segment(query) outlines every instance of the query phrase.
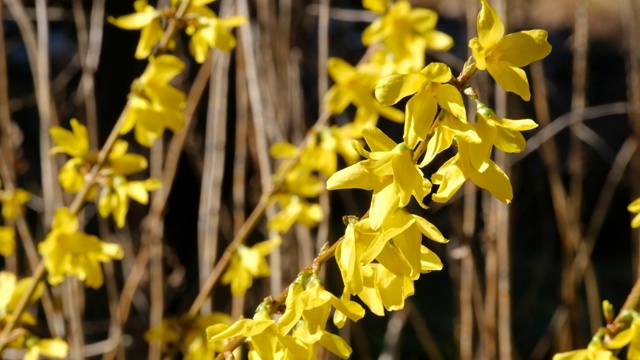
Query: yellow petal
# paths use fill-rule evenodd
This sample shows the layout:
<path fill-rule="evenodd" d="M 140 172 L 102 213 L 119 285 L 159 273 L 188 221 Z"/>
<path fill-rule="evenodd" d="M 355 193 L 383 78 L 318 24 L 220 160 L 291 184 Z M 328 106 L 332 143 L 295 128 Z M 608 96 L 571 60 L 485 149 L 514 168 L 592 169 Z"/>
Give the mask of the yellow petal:
<path fill-rule="evenodd" d="M 551 46 L 547 41 L 548 33 L 544 30 L 530 30 L 509 34 L 500 40 L 491 52 L 496 55 L 491 57 L 492 62 L 499 62 L 504 61 L 515 67 L 523 67 L 533 62 L 545 58 L 551 51 Z"/>
<path fill-rule="evenodd" d="M 438 103 L 443 109 L 462 121 L 466 123 L 466 112 L 463 100 L 461 95 L 457 88 L 452 85 L 448 84 L 445 84 L 438 86 L 436 93 L 436 99 Z"/>
<path fill-rule="evenodd" d="M 381 130 L 377 128 L 372 126 L 368 126 L 362 130 L 362 134 L 369 147 L 371 151 L 378 152 L 389 151 L 395 148 L 397 144 Z"/>
<path fill-rule="evenodd" d="M 500 62 L 498 63 L 487 63 L 487 70 L 498 84 L 505 90 L 517 94 L 525 101 L 529 101 L 531 96 L 530 93 L 528 81 L 525 72 L 519 68 L 511 66 L 505 62 Z"/>
<path fill-rule="evenodd" d="M 432 177 L 432 182 L 439 185 L 437 193 L 432 195 L 432 200 L 436 202 L 444 203 L 451 199 L 453 196 L 459 189 L 466 180 L 465 174 L 457 163 L 457 161 L 459 154 L 457 154 L 443 165 Z"/>
<path fill-rule="evenodd" d="M 429 48 L 438 51 L 446 51 L 450 50 L 453 46 L 454 42 L 452 37 L 442 32 L 433 30 L 434 31 L 429 31 L 426 35 L 427 43 Z"/>
<path fill-rule="evenodd" d="M 354 76 L 356 72 L 355 68 L 342 59 L 334 57 L 332 57 L 327 60 L 328 71 L 333 80 L 337 83 L 342 83 L 349 80 L 350 78 Z"/>
<path fill-rule="evenodd" d="M 440 271 L 443 267 L 441 259 L 433 252 L 424 246 L 421 246 L 421 256 L 420 260 L 421 264 L 421 272 Z"/>
<path fill-rule="evenodd" d="M 482 8 L 477 17 L 477 29 L 480 42 L 483 47 L 487 48 L 492 46 L 498 42 L 500 38 L 502 38 L 504 34 L 504 26 L 496 12 L 486 0 L 482 0 Z"/>
<path fill-rule="evenodd" d="M 48 357 L 55 358 L 66 358 L 68 353 L 68 344 L 63 340 L 59 338 L 55 338 L 51 339 L 42 339 L 38 341 L 38 346 L 41 354 Z"/>
<path fill-rule="evenodd" d="M 322 336 L 318 342 L 324 347 L 332 353 L 337 356 L 343 359 L 348 359 L 352 351 L 352 350 L 348 343 L 338 335 L 332 334 L 326 331 L 322 331 Z"/>
<path fill-rule="evenodd" d="M 414 96 L 407 102 L 406 109 L 404 132 L 403 139 L 407 146 L 413 149 L 417 144 L 419 140 L 424 140 L 428 134 L 437 112 L 437 103 L 435 98 L 426 91 L 422 91 Z"/>
<path fill-rule="evenodd" d="M 447 82 L 451 80 L 453 76 L 450 68 L 446 64 L 438 62 L 433 62 L 428 65 L 423 69 L 419 72 L 426 77 L 428 81 L 432 82 L 443 83 Z"/>
<path fill-rule="evenodd" d="M 489 191 L 495 198 L 504 203 L 509 204 L 513 197 L 512 187 L 508 177 L 495 163 L 491 161 L 487 169 L 482 173 L 472 171 L 470 174 L 471 179 L 476 185 Z"/>
<path fill-rule="evenodd" d="M 414 74 L 398 75 L 393 75 L 383 78 L 376 84 L 375 95 L 382 105 L 391 105 L 396 103 L 401 99 L 409 95 L 411 95 L 422 90 L 427 83 L 427 80 L 425 76 L 419 73 L 412 73 Z"/>

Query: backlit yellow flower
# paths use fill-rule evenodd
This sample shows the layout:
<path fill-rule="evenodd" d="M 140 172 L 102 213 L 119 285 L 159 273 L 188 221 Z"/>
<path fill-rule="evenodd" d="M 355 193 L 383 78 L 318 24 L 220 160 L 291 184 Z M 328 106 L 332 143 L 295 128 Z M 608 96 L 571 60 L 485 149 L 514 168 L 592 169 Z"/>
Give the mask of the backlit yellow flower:
<path fill-rule="evenodd" d="M 431 179 L 434 184 L 439 185 L 437 192 L 432 195 L 432 200 L 438 202 L 444 203 L 451 199 L 467 179 L 469 178 L 478 186 L 489 191 L 495 198 L 506 204 L 510 203 L 513 196 L 512 187 L 508 177 L 495 163 L 487 157 L 482 157 L 482 165 L 478 169 L 473 162 L 472 158 L 476 159 L 475 154 L 482 149 L 479 144 L 468 143 L 462 139 L 458 139 L 458 153 L 444 163 L 436 173 L 432 175 Z"/>
<path fill-rule="evenodd" d="M 53 220 L 52 229 L 43 242 L 38 245 L 38 249 L 43 258 L 46 269 L 49 275 L 48 279 L 51 285 L 56 285 L 61 283 L 67 275 L 72 275 L 85 282 L 88 287 L 99 288 L 103 283 L 103 276 L 100 263 L 108 262 L 114 259 L 122 259 L 123 251 L 120 245 L 103 242 L 95 236 L 80 232 L 77 218 L 66 208 L 61 208 L 56 211 Z"/>
<path fill-rule="evenodd" d="M 112 214 L 117 226 L 121 228 L 124 226 L 129 206 L 129 199 L 132 199 L 141 204 L 146 205 L 149 200 L 149 192 L 158 189 L 161 185 L 161 181 L 155 178 L 151 178 L 140 181 L 129 181 L 123 176 L 112 176 L 108 184 L 102 188 L 99 196 L 98 209 L 100 216 L 105 218 Z"/>
<path fill-rule="evenodd" d="M 383 116 L 395 122 L 402 122 L 404 117 L 402 112 L 394 108 L 381 106 L 372 94 L 380 75 L 378 71 L 373 71 L 371 64 L 360 65 L 356 67 L 352 66 L 342 59 L 336 58 L 330 58 L 328 62 L 328 71 L 335 83 L 324 96 L 324 102 L 325 108 L 333 114 L 337 114 L 341 113 L 346 109 L 348 105 L 353 104 L 357 109 L 355 122 L 357 126 L 361 128 L 367 125 L 375 126 L 379 116 Z"/>
<path fill-rule="evenodd" d="M 542 59 L 551 52 L 551 46 L 547 41 L 548 33 L 544 30 L 533 30 L 517 32 L 504 36 L 504 25 L 495 11 L 486 0 L 482 0 L 482 8 L 477 17 L 477 25 L 478 37 L 471 39 L 469 44 L 478 69 L 487 70 L 499 85 L 505 90 L 517 94 L 527 102 L 530 98 L 530 92 L 526 73 L 520 68 Z"/>
<path fill-rule="evenodd" d="M 0 255 L 5 256 L 5 257 L 11 255 L 15 250 L 15 231 L 13 227 L 7 226 L 0 226 Z"/>
<path fill-rule="evenodd" d="M 466 114 L 461 94 L 454 86 L 446 83 L 451 80 L 453 76 L 449 67 L 442 63 L 431 63 L 419 72 L 405 75 L 392 75 L 381 80 L 377 83 L 375 94 L 378 100 L 384 105 L 392 105 L 408 95 L 413 95 L 406 105 L 404 136 L 405 143 L 412 149 L 416 146 L 419 140 L 425 140 L 434 122 L 439 105 L 444 110 L 453 115 L 461 121 L 466 123 Z"/>
<path fill-rule="evenodd" d="M 639 198 L 635 200 L 628 206 L 628 211 L 629 211 L 635 215 L 631 223 L 632 228 L 636 228 L 640 227 L 640 198 Z"/>
<path fill-rule="evenodd" d="M 294 223 L 298 222 L 308 227 L 315 227 L 323 218 L 323 213 L 319 204 L 315 203 L 310 203 L 298 196 L 289 194 L 282 194 L 274 196 L 279 204 L 281 209 L 268 223 L 269 229 L 282 233 L 284 233 L 288 231 Z"/>
<path fill-rule="evenodd" d="M 281 244 L 281 237 L 279 237 L 258 243 L 249 248 L 241 244 L 232 258 L 228 268 L 220 281 L 224 284 L 231 284 L 231 290 L 232 294 L 237 296 L 244 295 L 251 286 L 254 278 L 263 277 L 270 275 L 270 269 L 265 257 Z"/>
<path fill-rule="evenodd" d="M 42 356 L 49 358 L 64 359 L 68 357 L 68 346 L 67 342 L 59 338 L 45 339 L 39 339 L 35 337 L 31 337 L 26 342 L 28 350 L 22 360 L 38 360 Z"/>
<path fill-rule="evenodd" d="M 19 301 L 27 289 L 31 284 L 32 278 L 28 277 L 18 280 L 15 274 L 5 271 L 0 271 L 0 324 L 9 320 Z M 30 325 L 36 325 L 36 319 L 26 311 L 21 315 L 20 322 Z M 43 284 L 39 283 L 29 301 L 30 305 L 40 298 L 43 290 Z"/>
<path fill-rule="evenodd" d="M 365 140 L 372 152 L 365 151 L 360 144 L 354 143 L 359 152 L 367 159 L 337 172 L 327 180 L 327 189 L 331 190 L 351 188 L 359 188 L 367 190 L 373 190 L 372 202 L 369 214 L 372 228 L 377 230 L 386 218 L 390 216 L 397 208 L 407 206 L 412 196 L 424 207 L 422 200 L 430 192 L 431 184 L 423 175 L 421 171 L 413 159 L 413 152 L 403 143 L 397 144 L 377 128 L 368 127 L 363 130 Z"/>
<path fill-rule="evenodd" d="M 248 20 L 243 16 L 235 16 L 227 18 L 218 18 L 216 14 L 205 5 L 212 1 L 197 1 L 191 2 L 185 17 L 192 17 L 186 30 L 187 34 L 192 36 L 189 45 L 189 49 L 197 63 L 203 63 L 210 48 L 217 48 L 225 52 L 229 52 L 236 46 L 236 40 L 230 30 L 243 24 Z"/>
<path fill-rule="evenodd" d="M 424 66 L 425 54 L 427 49 L 446 51 L 454 45 L 451 37 L 434 29 L 438 18 L 437 14 L 433 10 L 417 8 L 413 10 L 409 1 L 401 0 L 394 3 L 386 13 L 365 29 L 362 35 L 362 40 L 365 45 L 370 45 L 377 42 L 384 44 L 391 52 L 398 62 L 407 63 L 409 68 L 415 71 Z M 383 4 L 370 4 L 377 10 L 382 10 Z"/>
<path fill-rule="evenodd" d="M 140 144 L 148 147 L 164 133 L 166 127 L 175 132 L 179 131 L 183 128 L 185 121 L 182 111 L 186 97 L 184 93 L 170 85 L 169 82 L 184 69 L 184 63 L 174 55 L 162 55 L 155 58 L 149 58 L 149 64 L 142 75 L 133 82 L 129 99 L 126 119 L 119 134 L 125 134 L 135 127 L 135 138 Z"/>
<path fill-rule="evenodd" d="M 162 39 L 164 32 L 162 25 L 163 12 L 148 4 L 147 0 L 135 0 L 134 5 L 135 13 L 122 16 L 117 18 L 109 17 L 108 21 L 117 26 L 123 29 L 130 30 L 141 30 L 140 40 L 136 48 L 135 57 L 138 59 L 143 59 L 149 56 L 154 46 Z"/>
<path fill-rule="evenodd" d="M 18 189 L 0 191 L 0 201 L 2 205 L 2 215 L 5 221 L 13 221 L 17 219 L 23 212 L 23 208 L 25 203 L 29 200 L 31 196 L 29 192 L 20 188 L 16 188 Z"/>

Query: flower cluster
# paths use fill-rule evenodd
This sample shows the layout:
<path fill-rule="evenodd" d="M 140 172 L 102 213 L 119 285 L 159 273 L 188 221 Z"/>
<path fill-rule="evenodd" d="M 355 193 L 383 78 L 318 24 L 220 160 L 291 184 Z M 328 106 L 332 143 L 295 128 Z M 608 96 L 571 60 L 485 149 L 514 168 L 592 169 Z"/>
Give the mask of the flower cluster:
<path fill-rule="evenodd" d="M 356 109 L 354 123 L 325 127 L 301 149 L 287 143 L 275 144 L 271 151 L 275 158 L 300 160 L 291 171 L 275 174 L 281 178 L 282 186 L 277 196 L 286 196 L 278 220 L 286 225 L 275 230 L 288 229 L 295 221 L 309 224 L 309 208 L 298 204 L 290 211 L 290 200 L 312 197 L 318 194 L 316 173 L 327 177 L 326 187 L 330 190 L 357 188 L 373 191 L 369 212 L 361 219 L 347 215 L 345 235 L 332 247 L 344 284 L 341 300 L 327 292 L 321 316 L 304 317 L 306 312 L 317 308 L 320 294 L 307 298 L 311 288 L 324 290 L 312 273 L 302 273 L 296 282 L 290 286 L 283 304 L 269 305 L 268 301 L 259 308 L 253 319 L 243 319 L 230 326 L 216 325 L 206 329 L 212 342 L 241 336 L 249 344 L 251 357 L 313 358 L 309 345 L 318 342 L 340 357 L 349 357 L 350 349 L 333 335 L 322 342 L 330 308 L 328 299 L 333 299 L 334 322 L 339 328 L 347 319 L 358 320 L 363 312 L 342 309 L 354 295 L 360 298 L 375 315 L 404 308 L 405 299 L 414 293 L 414 283 L 422 273 L 440 270 L 443 265 L 438 256 L 422 243 L 423 236 L 440 243 L 448 242 L 440 231 L 423 217 L 406 210 L 412 199 L 423 208 L 429 194 L 434 201 L 448 202 L 468 177 L 503 202 L 510 202 L 513 195 L 507 175 L 490 159 L 494 148 L 512 153 L 524 150 L 525 140 L 520 132 L 537 127 L 533 120 L 513 120 L 502 118 L 480 101 L 473 89 L 468 90 L 467 80 L 478 70 L 488 70 L 501 86 L 528 99 L 522 88 L 504 69 L 521 75 L 521 67 L 545 57 L 551 51 L 543 29 L 505 35 L 502 23 L 486 0 L 478 17 L 478 37 L 469 43 L 474 55 L 458 78 L 454 77 L 449 67 L 441 63 L 424 64 L 425 49 L 445 50 L 452 46 L 451 38 L 435 30 L 436 14 L 427 9 L 414 9 L 405 1 L 366 0 L 363 6 L 382 15 L 364 31 L 363 42 L 380 48 L 355 67 L 336 57 L 328 60 L 329 73 L 335 82 L 324 98 L 325 108 L 332 114 L 340 114 L 352 104 Z M 379 116 L 404 124 L 403 142 L 398 143 L 376 127 Z M 421 170 L 438 155 L 455 145 L 458 151 L 428 179 Z M 462 92 L 478 104 L 475 122 L 468 122 Z M 389 106 L 410 95 L 404 113 Z M 339 153 L 350 166 L 336 172 Z M 277 320 L 273 320 L 274 307 L 283 315 Z M 519 40 L 531 46 L 518 50 Z M 439 186 L 432 195 L 432 183 Z M 366 159 L 358 162 L 358 154 Z"/>
<path fill-rule="evenodd" d="M 153 49 L 162 39 L 165 35 L 165 31 L 162 26 L 162 20 L 171 19 L 179 21 L 178 28 L 184 28 L 187 34 L 191 36 L 189 47 L 191 54 L 198 63 L 203 63 L 210 48 L 217 48 L 228 53 L 234 48 L 236 43 L 235 39 L 229 30 L 246 22 L 246 18 L 238 16 L 222 19 L 217 16 L 207 5 L 216 0 L 191 0 L 186 10 L 180 19 L 176 19 L 176 14 L 181 4 L 182 0 L 172 0 L 169 9 L 157 9 L 148 4 L 147 0 L 135 0 L 134 5 L 135 13 L 116 18 L 110 17 L 109 21 L 118 27 L 128 30 L 141 30 L 140 40 L 137 47 L 135 55 L 136 59 L 143 59 L 149 57 Z M 170 42 L 168 47 L 173 48 L 175 44 Z"/>
<path fill-rule="evenodd" d="M 146 169 L 148 165 L 146 158 L 141 155 L 128 153 L 128 142 L 119 139 L 114 145 L 101 169 L 91 185 L 87 200 L 91 200 L 98 196 L 98 209 L 101 216 L 107 218 L 111 213 L 119 227 L 123 227 L 129 207 L 129 198 L 143 204 L 148 204 L 148 192 L 157 189 L 160 185 L 160 181 L 153 178 L 140 181 L 127 180 L 127 176 L 137 173 Z M 61 127 L 54 127 L 49 131 L 57 146 L 50 150 L 50 154 L 66 153 L 70 158 L 60 170 L 59 179 L 63 188 L 70 193 L 77 193 L 85 186 L 86 178 L 97 160 L 98 154 L 89 150 L 87 132 L 86 128 L 76 120 L 72 118 L 71 122 L 72 132 Z"/>
<path fill-rule="evenodd" d="M 103 283 L 103 275 L 100 263 L 108 262 L 114 259 L 122 259 L 123 251 L 120 245 L 102 242 L 99 238 L 79 231 L 79 223 L 75 215 L 70 212 L 68 208 L 60 208 L 55 213 L 51 230 L 45 239 L 38 245 L 38 249 L 43 258 L 45 267 L 48 272 L 48 280 L 50 284 L 55 285 L 60 284 L 67 275 L 75 276 L 88 286 L 96 289 L 101 287 Z"/>
<path fill-rule="evenodd" d="M 41 339 L 25 329 L 21 327 L 13 331 L 15 334 L 7 346 L 17 349 L 26 349 L 23 360 L 36 360 L 42 355 L 50 358 L 63 359 L 67 357 L 68 349 L 67 343 L 63 340 L 58 338 L 50 339 Z M 15 274 L 5 271 L 0 271 L 0 330 L 3 328 L 13 315 L 18 303 L 23 295 L 34 280 L 30 277 L 28 277 L 18 280 Z M 36 324 L 36 318 L 27 312 L 23 312 L 17 322 L 18 326 Z M 38 283 L 35 290 L 29 298 L 28 304 L 33 304 L 40 298 L 43 291 L 43 283 Z"/>
<path fill-rule="evenodd" d="M 224 324 L 216 325 L 207 328 L 207 336 L 212 343 L 235 337 L 241 337 L 250 338 L 251 347 L 249 357 L 255 359 L 281 358 L 286 359 L 310 359 L 315 358 L 316 350 L 314 345 L 319 344 L 340 358 L 347 358 L 351 352 L 350 346 L 340 337 L 326 330 L 326 324 L 333 308 L 335 311 L 333 319 L 335 326 L 343 327 L 347 317 L 355 322 L 364 316 L 364 309 L 357 303 L 347 300 L 338 298 L 325 289 L 316 275 L 302 273 L 294 283 L 290 285 L 285 303 L 286 309 L 277 321 L 271 318 L 270 303 L 266 302 L 261 305 L 252 319 L 242 319 L 229 326 Z"/>
<path fill-rule="evenodd" d="M 603 359 L 606 360 L 618 360 L 617 355 L 621 349 L 626 348 L 626 359 L 632 360 L 636 360 L 640 359 L 640 314 L 633 310 L 624 311 L 615 319 L 613 319 L 613 307 L 606 299 L 603 303 L 603 307 L 608 324 L 608 327 L 601 327 L 593 337 L 587 347 L 588 348 L 575 350 L 554 355 L 553 360 Z"/>

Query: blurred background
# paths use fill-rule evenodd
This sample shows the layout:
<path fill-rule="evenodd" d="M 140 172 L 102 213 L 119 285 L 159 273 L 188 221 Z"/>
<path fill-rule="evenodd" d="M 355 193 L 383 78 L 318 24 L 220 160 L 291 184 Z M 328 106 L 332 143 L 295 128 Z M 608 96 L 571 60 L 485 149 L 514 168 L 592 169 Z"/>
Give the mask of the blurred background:
<path fill-rule="evenodd" d="M 543 61 L 526 68 L 533 94 L 531 103 L 495 90 L 489 78 L 480 73 L 472 82 L 484 102 L 493 105 L 500 115 L 511 119 L 532 118 L 541 126 L 525 134 L 530 140 L 525 152 L 500 158 L 514 186 L 514 202 L 507 207 L 499 206 L 487 193 L 466 185 L 451 204 L 444 206 L 424 201 L 432 207 L 425 211 L 416 206 L 411 210 L 437 225 L 450 241 L 449 245 L 430 244 L 446 265 L 442 271 L 421 276 L 405 309 L 381 318 L 371 314 L 342 330 L 341 335 L 350 339 L 354 359 L 549 359 L 555 352 L 583 348 L 602 324 L 601 303 L 606 298 L 619 310 L 640 272 L 640 236 L 630 229 L 629 203 L 640 195 L 640 157 L 637 150 L 640 127 L 640 4 L 637 0 L 492 0 L 510 32 L 535 28 L 547 29 L 553 52 Z M 377 15 L 364 10 L 359 0 L 250 0 L 252 43 L 240 42 L 232 55 L 216 53 L 210 82 L 201 97 L 190 98 L 194 119 L 179 157 L 174 180 L 162 211 L 162 250 L 153 252 L 145 237 L 148 208 L 132 202 L 128 226 L 121 230 L 96 219 L 94 205 L 86 208 L 87 231 L 124 245 L 127 256 L 108 271 L 112 280 L 103 289 L 82 292 L 83 341 L 86 356 L 98 358 L 109 352 L 121 358 L 137 358 L 149 352 L 143 334 L 149 327 L 151 304 L 158 300 L 164 317 L 183 315 L 194 300 L 206 271 L 199 239 L 206 219 L 216 219 L 214 255 L 221 253 L 260 198 L 265 174 L 274 172 L 275 161 L 261 158 L 267 151 L 256 138 L 264 137 L 269 145 L 279 141 L 299 142 L 321 112 L 321 96 L 331 84 L 325 69 L 327 56 L 337 56 L 355 65 L 365 51 L 360 34 Z M 133 1 L 112 0 L 32 1 L 6 0 L 0 3 L 3 34 L 0 53 L 7 68 L 0 67 L 0 92 L 7 92 L 11 122 L 2 126 L 2 135 L 10 137 L 12 164 L 18 184 L 34 194 L 27 217 L 38 241 L 46 234 L 41 216 L 42 173 L 40 117 L 32 70 L 37 60 L 27 49 L 48 40 L 48 59 L 37 66 L 48 66 L 52 101 L 50 124 L 67 126 L 72 116 L 87 124 L 97 143 L 103 143 L 124 106 L 131 81 L 142 73 L 147 63 L 133 58 L 140 32 L 120 30 L 107 22 L 106 17 L 133 13 Z M 217 286 L 209 309 L 226 312 L 250 316 L 264 296 L 279 294 L 311 260 L 325 241 L 333 242 L 343 234 L 342 215 L 364 215 L 371 196 L 363 191 L 340 191 L 321 195 L 320 203 L 329 214 L 316 230 L 297 226 L 288 233 L 278 254 L 271 257 L 272 278 L 257 281 L 245 298 L 232 300 L 227 286 Z M 412 1 L 413 6 L 428 7 L 439 13 L 438 29 L 454 37 L 455 45 L 449 53 L 428 52 L 426 60 L 446 62 L 458 73 L 469 54 L 467 42 L 474 35 L 480 0 L 449 0 L 445 1 Z M 113 337 L 113 310 L 125 292 L 130 307 L 120 329 L 122 337 Z M 197 79 L 201 66 L 191 61 L 176 85 L 188 93 Z M 214 100 L 222 97 L 227 107 L 224 125 L 213 121 Z M 334 262 L 326 266 L 326 287 L 333 290 L 340 277 Z M 234 14 L 233 1 L 221 0 L 210 5 L 218 12 Z M 399 140 L 402 127 L 382 119 L 379 126 Z M 152 161 L 163 164 L 172 136 L 168 135 Z M 250 244 L 269 237 L 263 222 L 251 235 Z M 185 35 L 177 43 L 175 54 L 188 61 Z M 332 119 L 339 125 L 351 120 L 353 109 Z M 160 302 L 151 292 L 153 281 L 163 283 Z M 149 154 L 149 150 L 131 143 L 134 152 Z M 149 263 L 160 265 L 160 273 L 149 272 Z M 215 67 L 228 58 L 228 72 Z M 49 328 L 42 324 L 36 331 L 46 336 Z M 225 95 L 220 95 L 220 81 L 229 87 Z M 207 142 L 227 140 L 214 149 Z M 247 61 L 247 53 L 255 54 L 255 65 Z M 428 176 L 437 169 L 437 164 L 424 170 Z M 218 204 L 203 210 L 203 202 Z M 25 275 L 29 272 L 25 263 L 19 263 Z"/>

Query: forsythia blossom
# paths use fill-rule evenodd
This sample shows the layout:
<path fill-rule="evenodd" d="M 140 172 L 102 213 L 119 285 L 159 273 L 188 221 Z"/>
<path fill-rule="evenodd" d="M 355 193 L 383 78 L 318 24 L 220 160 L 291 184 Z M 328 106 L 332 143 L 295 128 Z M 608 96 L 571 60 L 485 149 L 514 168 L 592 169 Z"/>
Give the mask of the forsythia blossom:
<path fill-rule="evenodd" d="M 135 128 L 135 138 L 142 145 L 150 147 L 155 140 L 163 135 L 165 128 L 168 128 L 175 132 L 180 131 L 186 123 L 182 111 L 187 96 L 181 91 L 170 85 L 169 82 L 183 70 L 185 65 L 179 58 L 173 55 L 161 55 L 156 58 L 152 56 L 149 60 L 149 64 L 142 75 L 133 82 L 129 96 L 125 122 L 120 130 L 120 134 L 125 134 Z"/>
<path fill-rule="evenodd" d="M 148 4 L 147 0 L 135 0 L 134 5 L 135 13 L 116 18 L 110 17 L 107 19 L 114 25 L 127 30 L 141 30 L 140 40 L 135 53 L 136 59 L 143 59 L 149 56 L 154 46 L 162 39 L 164 32 L 162 25 L 163 12 Z"/>
<path fill-rule="evenodd" d="M 477 27 L 478 37 L 471 39 L 469 44 L 478 69 L 487 70 L 499 85 L 507 91 L 512 92 L 522 97 L 525 101 L 529 101 L 531 95 L 526 74 L 521 68 L 535 61 L 541 60 L 551 52 L 551 46 L 547 41 L 548 33 L 544 30 L 530 30 L 504 35 L 504 25 L 495 11 L 486 0 L 482 0 L 482 8 L 477 18 Z"/>
<path fill-rule="evenodd" d="M 265 259 L 272 251 L 280 245 L 281 241 L 280 237 L 258 243 L 249 248 L 243 245 L 239 245 L 237 251 L 232 257 L 227 270 L 220 281 L 224 284 L 231 284 L 231 290 L 232 294 L 237 296 L 244 295 L 251 286 L 254 278 L 263 277 L 270 275 L 270 269 Z"/>
<path fill-rule="evenodd" d="M 77 218 L 66 207 L 56 210 L 53 221 L 52 229 L 43 242 L 38 245 L 38 249 L 43 258 L 45 267 L 49 275 L 49 283 L 53 285 L 60 284 L 67 275 L 73 275 L 90 287 L 95 288 L 101 287 L 103 283 L 103 276 L 100 263 L 108 262 L 114 259 L 122 259 L 123 251 L 120 245 L 105 243 L 95 236 L 80 232 Z"/>
<path fill-rule="evenodd" d="M 391 52 L 398 63 L 407 70 L 415 70 L 424 66 L 425 51 L 429 49 L 445 51 L 453 47 L 453 41 L 451 37 L 434 29 L 438 16 L 434 11 L 427 9 L 413 9 L 408 1 L 402 0 L 393 3 L 383 16 L 377 19 L 363 32 L 362 41 L 366 46 L 379 42 L 385 45 Z M 388 6 L 377 1 L 368 1 L 364 4 L 374 11 L 381 12 Z"/>

